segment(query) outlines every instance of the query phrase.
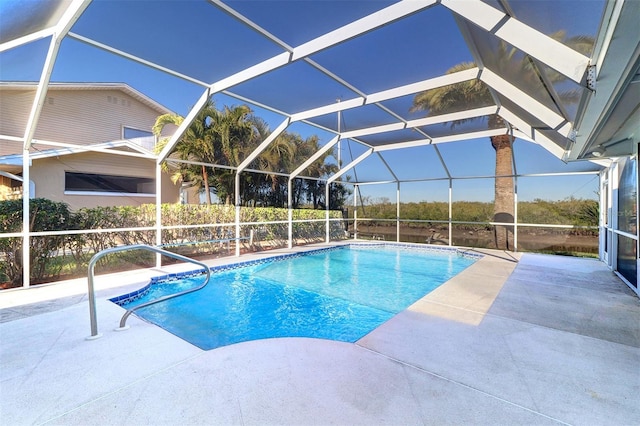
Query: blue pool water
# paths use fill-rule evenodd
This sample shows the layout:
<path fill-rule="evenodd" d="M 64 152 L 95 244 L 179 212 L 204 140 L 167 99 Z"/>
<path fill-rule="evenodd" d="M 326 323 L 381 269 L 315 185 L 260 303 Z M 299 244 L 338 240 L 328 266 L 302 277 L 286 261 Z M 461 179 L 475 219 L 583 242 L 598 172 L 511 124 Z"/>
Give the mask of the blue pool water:
<path fill-rule="evenodd" d="M 292 256 L 212 274 L 210 282 L 204 289 L 138 310 L 135 314 L 205 350 L 249 340 L 277 337 L 311 337 L 354 342 L 473 263 L 477 258 L 461 256 L 454 251 L 439 252 L 388 245 L 378 248 L 353 246 L 317 251 L 301 256 Z M 198 285 L 205 279 L 203 275 L 178 280 L 153 283 L 144 296 L 122 306 L 126 308 Z"/>

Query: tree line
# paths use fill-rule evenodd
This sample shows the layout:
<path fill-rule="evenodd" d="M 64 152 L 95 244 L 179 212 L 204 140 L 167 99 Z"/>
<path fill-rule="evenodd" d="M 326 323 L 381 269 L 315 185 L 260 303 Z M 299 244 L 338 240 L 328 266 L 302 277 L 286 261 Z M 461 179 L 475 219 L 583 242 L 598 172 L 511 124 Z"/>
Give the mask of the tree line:
<path fill-rule="evenodd" d="M 172 182 L 180 182 L 204 195 L 207 205 L 212 203 L 212 194 L 226 204 L 235 204 L 255 206 L 286 207 L 287 203 L 288 177 L 281 175 L 290 173 L 321 148 L 319 138 L 314 135 L 304 139 L 298 134 L 284 131 L 247 167 L 264 173 L 242 172 L 240 180 L 240 200 L 235 200 L 235 167 L 242 163 L 267 137 L 271 132 L 267 123 L 255 115 L 247 105 L 234 106 L 217 109 L 213 101 L 209 100 L 203 107 L 178 142 L 163 166 L 172 173 Z M 325 192 L 325 179 L 338 171 L 338 165 L 327 161 L 334 154 L 331 149 L 321 156 L 304 171 L 304 175 L 315 179 L 295 179 L 292 183 L 292 208 L 307 206 L 317 209 L 326 207 Z M 332 184 L 328 204 L 330 209 L 341 209 L 349 192 L 342 184 Z M 166 114 L 158 117 L 153 128 L 154 134 L 159 136 L 165 126 L 170 124 L 178 126 L 184 121 L 184 117 L 174 114 Z M 166 145 L 169 138 L 164 138 L 156 145 L 159 153 Z M 189 164 L 175 160 L 189 161 L 196 164 Z"/>

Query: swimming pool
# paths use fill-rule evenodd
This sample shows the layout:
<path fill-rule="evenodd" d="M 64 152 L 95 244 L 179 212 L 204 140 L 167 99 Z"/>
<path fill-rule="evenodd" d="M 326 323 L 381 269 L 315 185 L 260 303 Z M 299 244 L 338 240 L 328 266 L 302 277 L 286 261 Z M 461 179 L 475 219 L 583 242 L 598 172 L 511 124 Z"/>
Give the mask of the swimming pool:
<path fill-rule="evenodd" d="M 350 245 L 292 255 L 278 256 L 267 260 L 253 261 L 213 268 L 211 281 L 202 290 L 142 308 L 135 313 L 140 317 L 155 324 L 205 350 L 249 340 L 278 337 L 311 337 L 354 342 L 463 270 L 477 260 L 476 256 L 464 255 L 454 250 L 426 250 L 413 245 L 377 244 L 373 245 Z M 146 301 L 187 289 L 203 282 L 204 276 L 163 276 L 135 293 L 111 299 L 125 308 L 131 308 Z"/>

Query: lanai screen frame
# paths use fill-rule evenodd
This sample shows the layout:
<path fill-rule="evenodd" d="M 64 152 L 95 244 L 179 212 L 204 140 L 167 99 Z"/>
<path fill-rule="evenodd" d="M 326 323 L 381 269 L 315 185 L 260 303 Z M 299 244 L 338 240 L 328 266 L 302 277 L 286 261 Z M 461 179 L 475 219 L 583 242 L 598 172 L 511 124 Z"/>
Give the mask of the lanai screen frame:
<path fill-rule="evenodd" d="M 175 145 L 204 103 L 214 94 L 221 93 L 234 96 L 230 89 L 236 85 L 297 61 L 303 61 L 337 82 L 353 89 L 359 96 L 344 101 L 288 114 L 247 98 L 249 102 L 281 114 L 287 117 L 256 150 L 236 168 L 236 237 L 240 238 L 240 217 L 239 176 L 272 140 L 292 123 L 300 121 L 315 125 L 308 120 L 318 116 L 373 104 L 380 106 L 379 102 L 470 79 L 480 79 L 490 87 L 496 105 L 416 120 L 406 120 L 399 117 L 397 123 L 337 133 L 334 144 L 343 139 L 357 140 L 361 136 L 401 129 L 413 128 L 420 132 L 419 126 L 493 114 L 499 114 L 509 125 L 502 128 L 439 138 L 431 137 L 423 132 L 423 139 L 385 145 L 370 146 L 365 156 L 389 149 L 432 145 L 453 140 L 463 140 L 508 133 L 515 137 L 539 144 L 559 158 L 566 157 L 567 151 L 528 121 L 499 103 L 500 96 L 511 98 L 551 129 L 559 139 L 570 141 L 574 137 L 572 123 L 562 114 L 551 110 L 482 64 L 482 59 L 476 48 L 470 47 L 478 67 L 458 73 L 445 75 L 373 93 L 364 93 L 313 61 L 312 55 L 432 7 L 444 7 L 453 12 L 461 26 L 474 25 L 508 42 L 541 63 L 562 74 L 582 87 L 588 86 L 587 76 L 590 71 L 590 59 L 515 18 L 509 14 L 479 0 L 468 1 L 463 4 L 450 0 L 401 1 L 297 46 L 290 46 L 221 1 L 210 0 L 211 4 L 223 10 L 245 25 L 281 47 L 284 52 L 227 77 L 212 83 L 205 82 L 71 32 L 71 28 L 90 4 L 87 0 L 72 0 L 55 24 L 0 45 L 0 52 L 43 38 L 52 37 L 24 135 L 19 142 L 23 142 L 23 231 L 17 235 L 6 234 L 2 237 L 19 236 L 23 237 L 23 259 L 25 282 L 29 281 L 29 237 L 38 234 L 29 232 L 29 151 L 47 91 L 56 57 L 62 40 L 68 37 L 124 57 L 203 87 L 202 94 L 165 148 L 156 158 L 156 183 L 160 184 L 160 164 L 167 159 Z M 156 190 L 156 237 L 159 244 L 161 235 L 160 194 L 159 186 Z M 356 160 L 327 179 L 327 183 L 340 182 L 339 178 L 360 160 Z M 289 176 L 289 183 L 303 171 L 304 163 Z M 609 8 L 606 12 L 610 17 L 615 12 Z M 447 173 L 449 182 L 456 178 Z M 348 184 L 366 184 L 355 182 L 342 182 Z M 600 48 L 608 43 L 605 39 Z M 396 179 L 398 186 L 403 181 Z"/>

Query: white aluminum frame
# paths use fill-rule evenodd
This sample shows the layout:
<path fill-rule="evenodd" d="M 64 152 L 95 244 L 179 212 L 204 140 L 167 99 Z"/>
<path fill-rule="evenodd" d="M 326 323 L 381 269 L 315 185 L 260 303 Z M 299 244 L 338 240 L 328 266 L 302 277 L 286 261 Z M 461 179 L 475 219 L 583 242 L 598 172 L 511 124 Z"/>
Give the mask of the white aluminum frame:
<path fill-rule="evenodd" d="M 414 120 L 404 120 L 379 102 L 417 93 L 433 88 L 479 78 L 492 90 L 512 99 L 559 134 L 566 137 L 572 130 L 572 125 L 560 114 L 556 113 L 482 65 L 474 68 L 368 94 L 364 93 L 310 58 L 314 54 L 439 4 L 458 14 L 461 18 L 481 27 L 578 83 L 582 82 L 590 59 L 480 0 L 404 0 L 294 47 L 288 45 L 220 0 L 208 0 L 211 4 L 226 12 L 245 25 L 280 46 L 283 52 L 238 72 L 214 82 L 206 82 L 69 31 L 72 26 L 91 2 L 87 0 L 73 0 L 55 26 L 41 29 L 23 37 L 0 44 L 0 53 L 43 38 L 52 37 L 23 136 L 9 139 L 22 142 L 23 192 L 23 243 L 24 287 L 29 285 L 29 237 L 36 234 L 29 232 L 29 147 L 36 142 L 33 138 L 47 92 L 52 71 L 62 39 L 68 37 L 200 86 L 203 92 L 185 119 L 159 155 L 152 155 L 118 152 L 93 147 L 76 147 L 84 150 L 156 159 L 156 221 L 157 241 L 161 240 L 160 189 L 161 163 L 166 160 L 177 142 L 206 102 L 213 95 L 220 92 L 235 97 L 228 89 L 296 61 L 304 61 L 328 77 L 350 89 L 360 96 L 333 104 L 316 107 L 305 111 L 286 113 L 256 102 L 248 101 L 283 115 L 285 121 L 236 168 L 228 167 L 236 170 L 236 238 L 240 232 L 239 177 L 273 140 L 292 123 L 299 121 L 321 127 L 305 121 L 319 116 L 368 105 L 375 105 L 390 114 L 397 122 L 344 132 L 325 129 L 338 135 L 289 175 L 289 185 L 310 164 L 342 140 L 351 138 L 365 146 L 367 150 L 353 161 L 325 180 L 328 201 L 330 185 L 373 153 L 377 153 L 397 184 L 397 199 L 399 203 L 401 181 L 379 153 L 388 150 L 433 145 L 449 182 L 451 222 L 451 195 L 453 178 L 436 144 L 508 133 L 509 128 L 504 128 L 433 138 L 421 131 L 423 139 L 374 146 L 358 141 L 357 137 L 497 113 L 517 128 L 511 130 L 512 134 L 540 144 L 559 158 L 565 158 L 566 152 L 537 129 L 533 128 L 524 120 L 498 104 L 477 109 Z M 626 3 L 622 0 L 618 0 L 610 12 L 611 21 L 598 55 L 597 64 L 603 64 L 619 18 Z M 329 236 L 328 202 L 327 204 L 327 241 Z M 292 216 L 289 221 L 291 246 Z M 355 182 L 355 188 L 367 182 Z M 235 251 L 239 256 L 239 245 Z"/>

